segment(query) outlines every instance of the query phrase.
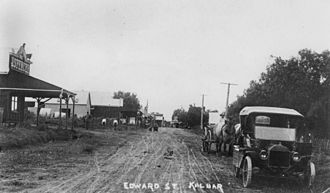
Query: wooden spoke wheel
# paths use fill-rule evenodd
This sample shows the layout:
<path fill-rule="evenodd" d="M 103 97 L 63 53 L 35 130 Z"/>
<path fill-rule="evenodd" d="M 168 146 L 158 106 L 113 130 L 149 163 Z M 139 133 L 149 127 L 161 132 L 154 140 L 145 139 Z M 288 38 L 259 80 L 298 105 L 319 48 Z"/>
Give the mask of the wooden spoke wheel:
<path fill-rule="evenodd" d="M 252 162 L 250 156 L 246 156 L 244 159 L 243 164 L 242 173 L 243 187 L 245 187 L 245 188 L 251 185 L 252 179 Z"/>
<path fill-rule="evenodd" d="M 313 162 L 309 161 L 307 165 L 307 166 L 304 176 L 304 180 L 307 187 L 311 187 L 314 181 L 316 173 L 315 170 L 315 166 Z"/>

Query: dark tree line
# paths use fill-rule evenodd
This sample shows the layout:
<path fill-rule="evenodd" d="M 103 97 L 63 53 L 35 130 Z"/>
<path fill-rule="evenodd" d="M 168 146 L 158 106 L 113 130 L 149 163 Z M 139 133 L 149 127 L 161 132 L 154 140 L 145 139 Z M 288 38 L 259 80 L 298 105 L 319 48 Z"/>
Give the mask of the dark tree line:
<path fill-rule="evenodd" d="M 136 94 L 128 92 L 118 91 L 119 92 L 114 92 L 114 96 L 113 97 L 114 99 L 118 99 L 122 98 L 123 100 L 123 107 L 124 109 L 138 111 L 141 107 L 139 100 Z"/>
<path fill-rule="evenodd" d="M 241 109 L 246 106 L 255 106 L 259 105 L 291 108 L 295 109 L 304 115 L 307 119 L 312 130 L 313 129 L 315 134 L 321 136 L 330 135 L 329 126 L 330 128 L 330 103 L 330 51 L 325 51 L 321 53 L 317 53 L 307 49 L 304 49 L 298 52 L 298 56 L 287 59 L 283 59 L 280 57 L 274 57 L 274 62 L 266 68 L 266 72 L 261 73 L 259 80 L 254 80 L 250 82 L 250 86 L 244 92 L 243 96 L 238 96 L 236 101 L 231 104 L 229 108 L 228 114 L 238 121 L 238 114 Z"/>
<path fill-rule="evenodd" d="M 185 111 L 183 108 L 174 110 L 172 117 L 172 121 L 174 118 L 175 117 L 177 117 L 178 121 L 182 123 L 184 125 L 188 125 L 186 126 L 193 127 L 199 125 L 200 125 L 201 117 L 201 107 L 197 107 L 194 105 L 189 105 L 189 107 L 188 111 Z M 208 120 L 208 114 L 204 109 L 203 119 L 203 123 L 206 124 L 207 124 Z"/>

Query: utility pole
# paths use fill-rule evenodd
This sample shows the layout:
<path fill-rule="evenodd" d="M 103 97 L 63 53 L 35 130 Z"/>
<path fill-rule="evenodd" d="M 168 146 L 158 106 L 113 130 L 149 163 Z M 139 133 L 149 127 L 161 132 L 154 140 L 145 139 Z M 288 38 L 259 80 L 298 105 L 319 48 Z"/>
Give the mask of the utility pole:
<path fill-rule="evenodd" d="M 204 129 L 203 126 L 203 121 L 204 107 L 204 94 L 202 94 L 202 102 L 201 113 L 201 117 L 200 126 L 202 130 Z"/>
<path fill-rule="evenodd" d="M 226 104 L 226 108 L 225 117 L 227 118 L 229 104 L 229 100 L 230 88 L 231 85 L 236 85 L 238 84 L 231 83 L 227 83 L 221 82 L 221 84 L 226 84 L 227 86 L 227 93 Z"/>

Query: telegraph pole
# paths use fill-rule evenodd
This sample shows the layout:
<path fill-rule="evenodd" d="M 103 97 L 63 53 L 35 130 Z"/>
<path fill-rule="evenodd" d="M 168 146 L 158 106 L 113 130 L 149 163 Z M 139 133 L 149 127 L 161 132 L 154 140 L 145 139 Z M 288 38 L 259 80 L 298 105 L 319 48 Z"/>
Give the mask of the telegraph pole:
<path fill-rule="evenodd" d="M 226 108 L 225 117 L 227 118 L 229 104 L 229 100 L 230 88 L 231 85 L 236 85 L 238 84 L 231 83 L 227 83 L 221 82 L 221 84 L 226 84 L 227 86 L 227 93 L 226 104 Z"/>
<path fill-rule="evenodd" d="M 204 94 L 202 94 L 202 102 L 201 113 L 201 117 L 200 126 L 202 130 L 204 129 L 203 126 L 203 121 L 204 107 Z"/>

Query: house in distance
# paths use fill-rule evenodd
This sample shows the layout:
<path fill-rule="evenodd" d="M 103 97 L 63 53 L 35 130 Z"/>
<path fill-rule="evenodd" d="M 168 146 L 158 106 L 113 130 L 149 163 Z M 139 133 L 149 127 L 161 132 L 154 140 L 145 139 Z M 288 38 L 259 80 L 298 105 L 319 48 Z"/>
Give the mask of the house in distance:
<path fill-rule="evenodd" d="M 76 98 L 75 105 L 75 115 L 79 118 L 84 117 L 88 113 L 95 117 L 109 118 L 113 118 L 120 119 L 123 108 L 123 99 L 114 99 L 111 92 L 95 91 L 86 91 L 82 90 L 80 91 L 75 91 L 76 95 L 75 100 Z M 50 110 L 51 114 L 59 111 L 59 100 L 54 99 L 45 103 L 45 108 Z M 62 108 L 62 112 L 65 113 L 71 114 L 72 110 L 72 104 L 67 107 Z"/>

